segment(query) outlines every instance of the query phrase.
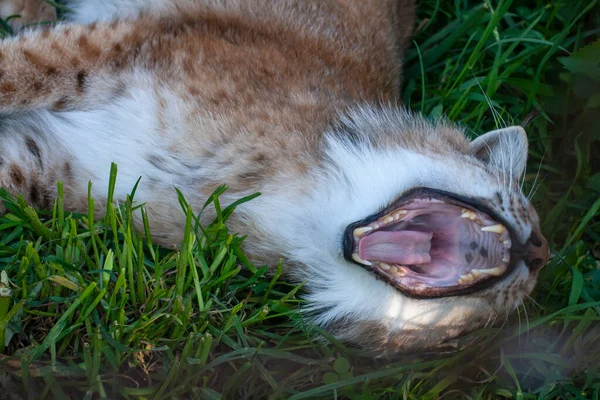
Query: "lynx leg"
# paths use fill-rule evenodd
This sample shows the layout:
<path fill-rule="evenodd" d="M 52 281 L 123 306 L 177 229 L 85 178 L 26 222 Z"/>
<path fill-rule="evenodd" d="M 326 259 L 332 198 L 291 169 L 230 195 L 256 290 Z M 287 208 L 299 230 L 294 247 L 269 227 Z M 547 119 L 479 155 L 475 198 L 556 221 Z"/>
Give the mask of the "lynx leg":
<path fill-rule="evenodd" d="M 44 125 L 31 116 L 0 118 L 0 186 L 5 188 L 13 195 L 21 194 L 27 202 L 39 208 L 46 209 L 51 207 L 57 192 L 55 183 L 59 180 L 63 182 L 67 191 L 73 193 L 74 177 L 74 172 L 77 166 L 72 155 L 52 134 L 46 131 Z M 76 201 L 83 201 L 83 197 Z"/>

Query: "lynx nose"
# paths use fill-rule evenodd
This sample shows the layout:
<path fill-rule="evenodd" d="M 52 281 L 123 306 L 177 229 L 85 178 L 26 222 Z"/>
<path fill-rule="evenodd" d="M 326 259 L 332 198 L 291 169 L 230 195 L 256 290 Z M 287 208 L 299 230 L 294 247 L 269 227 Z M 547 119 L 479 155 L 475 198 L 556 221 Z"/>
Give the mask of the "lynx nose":
<path fill-rule="evenodd" d="M 540 233 L 532 232 L 529 238 L 525 244 L 525 255 L 524 260 L 526 264 L 532 271 L 536 271 L 545 265 L 548 260 L 549 254 L 549 248 L 548 243 L 544 237 Z"/>

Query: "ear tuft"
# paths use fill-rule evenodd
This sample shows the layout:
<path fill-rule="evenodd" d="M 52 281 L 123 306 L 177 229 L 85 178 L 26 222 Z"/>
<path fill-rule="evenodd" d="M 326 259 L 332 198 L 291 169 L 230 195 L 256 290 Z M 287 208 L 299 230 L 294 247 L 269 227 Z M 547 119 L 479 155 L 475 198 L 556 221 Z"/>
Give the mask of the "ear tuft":
<path fill-rule="evenodd" d="M 514 126 L 488 132 L 476 138 L 470 143 L 469 150 L 472 155 L 486 163 L 492 167 L 512 176 L 519 177 L 525 172 L 528 149 L 528 143 L 525 131 L 521 126 Z"/>

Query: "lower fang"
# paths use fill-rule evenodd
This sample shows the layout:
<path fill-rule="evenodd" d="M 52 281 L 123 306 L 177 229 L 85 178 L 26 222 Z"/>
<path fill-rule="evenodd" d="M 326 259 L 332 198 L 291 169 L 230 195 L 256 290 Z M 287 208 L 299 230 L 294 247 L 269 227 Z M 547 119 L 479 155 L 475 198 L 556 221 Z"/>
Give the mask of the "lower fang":
<path fill-rule="evenodd" d="M 506 271 L 506 266 L 502 265 L 493 268 L 487 269 L 481 269 L 477 271 L 480 273 L 495 276 L 502 276 Z"/>
<path fill-rule="evenodd" d="M 371 262 L 364 260 L 361 259 L 358 253 L 353 253 L 352 255 L 352 259 L 358 263 L 369 266 L 373 265 L 372 264 Z"/>
<path fill-rule="evenodd" d="M 366 226 L 368 227 L 356 228 L 353 232 L 354 236 L 358 237 L 358 238 L 362 237 L 365 233 L 370 232 L 374 228 Z"/>

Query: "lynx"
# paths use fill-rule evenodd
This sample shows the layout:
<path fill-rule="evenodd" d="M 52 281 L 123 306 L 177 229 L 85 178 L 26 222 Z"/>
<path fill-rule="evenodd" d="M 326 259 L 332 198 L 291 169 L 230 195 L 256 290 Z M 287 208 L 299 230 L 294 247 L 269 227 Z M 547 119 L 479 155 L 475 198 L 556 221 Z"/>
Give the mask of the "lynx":
<path fill-rule="evenodd" d="M 548 259 L 548 244 L 541 234 L 537 213 L 522 192 L 520 182 L 526 166 L 527 136 L 522 127 L 509 127 L 485 133 L 471 142 L 460 127 L 441 120 L 431 121 L 404 109 L 399 103 L 402 58 L 415 19 L 412 0 L 73 0 L 67 5 L 73 12 L 56 25 L 26 26 L 49 12 L 41 0 L 0 1 L 0 12 L 22 12 L 24 29 L 0 42 L 0 184 L 40 208 L 50 207 L 56 195 L 56 181 L 63 181 L 67 209 L 80 212 L 86 211 L 89 181 L 100 214 L 105 203 L 111 162 L 120 166 L 114 200 L 123 201 L 140 176 L 136 199 L 146 206 L 153 238 L 159 244 L 175 248 L 180 242 L 186 218 L 177 201 L 177 187 L 197 209 L 220 184 L 229 184 L 223 203 L 258 192 L 263 195 L 239 207 L 231 222 L 231 228 L 248 236 L 245 250 L 255 263 L 274 265 L 283 257 L 288 279 L 306 282 L 307 316 L 341 339 L 383 354 L 436 349 L 513 311 L 534 287 L 538 272 Z M 215 216 L 204 213 L 204 223 Z"/>

